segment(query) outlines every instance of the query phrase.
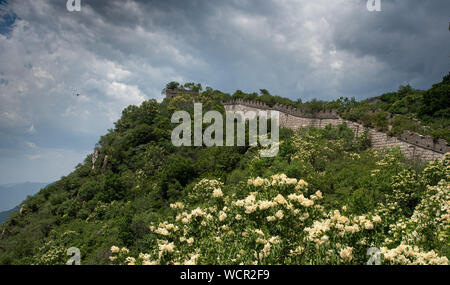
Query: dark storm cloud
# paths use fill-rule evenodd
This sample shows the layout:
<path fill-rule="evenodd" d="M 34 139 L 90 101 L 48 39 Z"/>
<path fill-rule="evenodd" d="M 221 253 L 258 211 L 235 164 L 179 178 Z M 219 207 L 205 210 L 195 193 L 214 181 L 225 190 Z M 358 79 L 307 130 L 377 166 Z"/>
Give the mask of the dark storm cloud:
<path fill-rule="evenodd" d="M 376 95 L 408 82 L 419 88 L 426 88 L 445 74 L 448 64 L 445 54 L 449 52 L 449 37 L 447 29 L 448 16 L 445 11 L 450 11 L 450 1 L 382 1 L 382 12 L 372 14 L 366 10 L 366 0 L 354 1 L 317 1 L 323 10 L 310 8 L 311 1 L 217 1 L 135 1 L 128 11 L 136 11 L 136 14 L 124 12 L 122 1 L 84 1 L 111 27 L 141 28 L 162 33 L 171 39 L 174 45 L 194 56 L 202 59 L 209 65 L 193 72 L 187 67 L 178 67 L 180 71 L 191 72 L 191 77 L 199 81 L 208 80 L 215 86 L 231 92 L 235 89 L 258 90 L 258 84 L 267 84 L 266 88 L 284 96 L 332 98 L 342 95 L 355 96 L 359 98 Z M 309 40 L 316 31 L 320 36 L 318 40 L 326 52 L 335 49 L 357 60 L 372 57 L 373 62 L 361 60 L 362 66 L 354 66 L 349 62 L 349 68 L 358 68 L 357 74 L 364 78 L 354 78 L 354 70 L 342 70 L 349 75 L 335 78 L 333 73 L 316 74 L 320 68 L 312 64 L 307 50 L 301 48 L 286 50 L 285 46 L 305 38 Z M 124 53 L 145 56 L 146 50 L 118 42 L 111 32 L 101 37 L 102 42 L 109 42 Z M 324 81 L 332 81 L 338 78 L 343 83 L 328 90 L 322 87 Z M 233 22 L 240 17 L 253 21 L 254 29 L 245 30 L 245 23 Z M 147 56 L 156 67 L 167 64 L 166 58 L 154 58 Z M 312 20 L 318 30 L 309 31 L 301 25 Z M 298 53 L 305 53 L 304 59 L 292 60 Z M 277 42 L 275 36 L 285 37 L 284 41 Z M 376 70 L 370 71 L 371 66 L 380 65 Z M 320 34 L 325 29 L 330 30 L 329 34 Z M 293 16 L 294 22 L 288 23 L 289 16 Z M 319 77 L 308 78 L 311 72 Z M 308 86 L 307 82 L 314 83 L 318 86 Z"/>
<path fill-rule="evenodd" d="M 372 56 L 379 62 L 385 64 L 389 77 L 379 83 L 391 88 L 403 83 L 409 82 L 414 86 L 420 88 L 429 88 L 431 83 L 439 81 L 449 70 L 448 54 L 450 54 L 450 34 L 448 30 L 448 11 L 450 11 L 450 1 L 405 1 L 394 0 L 390 1 L 382 1 L 384 12 L 368 14 L 363 13 L 354 15 L 351 19 L 340 18 L 334 23 L 335 31 L 333 35 L 333 41 L 338 49 L 348 51 L 356 57 Z"/>
<path fill-rule="evenodd" d="M 162 99 L 160 91 L 168 81 L 195 81 L 231 93 L 238 89 L 251 92 L 264 88 L 275 94 L 295 99 L 333 99 L 342 96 L 354 96 L 361 99 L 394 90 L 401 84 L 409 83 L 417 88 L 424 89 L 439 81 L 447 72 L 450 53 L 450 34 L 448 27 L 450 4 L 447 0 L 421 1 L 381 0 L 383 12 L 368 12 L 365 0 L 263 1 L 225 1 L 213 0 L 165 1 L 81 0 L 82 12 L 67 12 L 65 0 L 32 0 L 1 3 L 0 40 L 0 158 L 0 182 L 12 182 L 22 178 L 26 180 L 52 180 L 67 172 L 91 150 L 98 139 L 118 118 L 123 108 L 150 98 Z M 11 170 L 10 164 L 15 169 L 26 169 L 27 173 Z"/>

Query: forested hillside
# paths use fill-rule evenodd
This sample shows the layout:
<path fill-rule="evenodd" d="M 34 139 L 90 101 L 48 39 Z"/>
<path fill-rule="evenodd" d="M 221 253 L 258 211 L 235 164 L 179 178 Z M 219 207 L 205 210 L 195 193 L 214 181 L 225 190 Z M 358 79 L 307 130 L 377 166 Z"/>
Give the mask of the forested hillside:
<path fill-rule="evenodd" d="M 366 136 L 355 138 L 353 133 L 345 124 L 324 129 L 304 128 L 295 133 L 288 129 L 280 129 L 280 152 L 275 158 L 262 158 L 259 154 L 260 147 L 174 147 L 171 142 L 171 131 L 176 125 L 169 121 L 175 110 L 186 110 L 193 114 L 193 94 L 184 94 L 158 103 L 154 100 L 145 101 L 139 106 L 130 106 L 123 110 L 122 116 L 108 133 L 101 137 L 95 149 L 98 155 L 95 160 L 91 154 L 70 174 L 24 201 L 22 214 L 17 212 L 0 228 L 0 264 L 63 264 L 67 261 L 66 250 L 71 247 L 80 248 L 82 264 L 366 264 L 368 248 L 377 246 L 381 251 L 383 264 L 447 264 L 450 253 L 449 201 L 450 155 L 428 163 L 407 160 L 396 148 L 385 151 L 373 151 Z M 263 101 L 271 105 L 278 103 L 314 110 L 333 107 L 347 118 L 364 122 L 366 126 L 382 128 L 392 122 L 392 132 L 409 129 L 449 140 L 449 105 L 450 76 L 446 76 L 443 81 L 426 92 L 402 86 L 398 91 L 380 96 L 375 104 L 342 98 L 332 102 L 296 102 L 270 94 L 267 90 L 260 90 L 260 94 L 246 94 L 238 90 L 232 96 L 209 88 L 195 96 L 195 101 L 203 103 L 203 111 L 214 110 L 225 113 L 221 102 L 235 97 Z M 201 86 L 191 83 L 184 88 L 201 90 Z M 386 113 L 398 114 L 390 122 L 386 121 Z"/>

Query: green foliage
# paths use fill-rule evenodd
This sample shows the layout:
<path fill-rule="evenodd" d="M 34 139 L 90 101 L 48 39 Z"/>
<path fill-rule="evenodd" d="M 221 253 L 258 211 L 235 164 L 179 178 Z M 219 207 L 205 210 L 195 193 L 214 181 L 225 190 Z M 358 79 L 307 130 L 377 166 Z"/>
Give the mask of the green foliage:
<path fill-rule="evenodd" d="M 173 82 L 169 82 L 166 86 L 166 89 L 178 89 L 180 86 L 181 85 L 177 82 L 171 81 Z"/>
<path fill-rule="evenodd" d="M 431 126 L 428 131 L 438 137 L 448 137 L 448 118 L 440 112 L 448 107 L 441 94 L 447 94 L 448 78 L 429 93 L 418 92 L 407 86 L 396 92 L 382 95 L 375 106 L 344 97 L 332 102 L 314 100 L 310 102 L 294 101 L 270 94 L 266 89 L 261 89 L 259 94 L 236 91 L 233 96 L 208 87 L 195 98 L 191 95 L 185 94 L 158 102 L 151 100 L 124 109 L 114 128 L 101 138 L 96 146 L 98 157 L 94 165 L 90 154 L 72 173 L 24 201 L 21 213 L 16 212 L 0 228 L 0 264 L 64 264 L 67 259 L 66 252 L 69 247 L 78 247 L 82 251 L 82 264 L 110 264 L 111 246 L 116 245 L 128 248 L 115 253 L 115 263 L 131 263 L 129 257 L 134 256 L 137 263 L 146 261 L 137 254 L 147 252 L 152 259 L 157 260 L 160 246 L 165 247 L 169 245 L 160 243 L 163 237 L 154 230 L 166 221 L 180 227 L 172 242 L 180 250 L 175 258 L 166 251 L 158 263 L 191 262 L 209 263 L 255 263 L 255 252 L 261 264 L 278 264 L 365 263 L 365 249 L 370 244 L 394 248 L 414 235 L 414 228 L 418 227 L 411 217 L 424 221 L 422 237 L 428 240 L 414 243 L 423 248 L 448 256 L 448 231 L 441 222 L 431 219 L 431 213 L 439 207 L 445 193 L 444 181 L 448 180 L 448 159 L 433 161 L 425 168 L 404 158 L 398 149 L 377 152 L 371 149 L 367 129 L 357 139 L 347 125 L 329 126 L 323 129 L 305 128 L 296 131 L 280 128 L 280 153 L 274 158 L 259 157 L 260 146 L 244 147 L 174 147 L 170 142 L 171 114 L 178 109 L 193 112 L 193 101 L 203 102 L 203 111 L 214 110 L 225 113 L 221 102 L 235 97 L 261 101 L 271 106 L 277 103 L 297 107 L 309 112 L 332 108 L 338 109 L 345 117 L 384 131 L 392 124 L 392 134 L 399 134 L 405 129 L 422 132 L 427 130 L 410 118 L 418 112 L 420 120 L 428 120 Z M 322 247 L 314 237 L 309 240 L 305 230 L 333 215 L 333 211 L 343 207 L 348 218 L 382 216 L 383 223 L 375 225 L 375 231 L 365 230 L 354 236 L 329 233 L 328 237 L 335 246 Z M 291 210 L 281 205 L 246 216 L 245 209 L 232 203 L 250 196 L 257 192 L 255 200 L 261 202 L 272 201 L 279 195 L 301 194 L 321 207 L 306 207 L 298 204 Z M 183 231 L 182 218 L 177 220 L 175 212 L 195 213 L 196 208 L 213 217 L 202 221 L 200 216 L 187 231 L 186 239 L 193 237 L 193 244 L 180 241 Z M 202 91 L 201 84 L 171 82 L 165 88 L 182 88 Z M 347 262 L 339 255 L 345 246 L 352 246 L 354 259 Z M 270 244 L 270 255 L 260 257 L 270 238 L 278 236 Z M 283 210 L 283 218 L 277 218 L 273 225 L 266 218 L 281 216 L 279 210 Z M 430 102 L 432 109 L 421 109 L 422 102 Z M 220 211 L 226 212 L 227 219 L 220 221 Z M 391 121 L 387 112 L 398 112 Z M 193 248 L 201 249 L 201 253 L 194 253 Z M 394 237 L 391 242 L 384 241 L 390 236 Z M 357 244 L 364 238 L 366 245 Z M 283 182 L 268 185 L 274 180 Z"/>
<path fill-rule="evenodd" d="M 120 175 L 112 173 L 108 173 L 105 177 L 105 182 L 103 188 L 101 192 L 99 192 L 99 200 L 106 203 L 116 200 L 120 200 L 126 197 L 126 190 L 123 179 Z"/>
<path fill-rule="evenodd" d="M 431 135 L 435 140 L 440 139 L 450 141 L 450 74 L 443 78 L 442 82 L 433 85 L 433 87 L 427 91 L 415 90 L 410 86 L 400 86 L 397 92 L 386 93 L 378 97 L 371 98 L 375 103 L 369 103 L 370 101 L 355 102 L 346 98 L 341 98 L 336 101 L 329 104 L 340 111 L 342 117 L 354 121 L 361 123 L 365 126 L 372 127 L 385 132 L 387 131 L 390 135 L 400 136 L 406 130 L 413 131 L 423 135 Z M 393 114 L 393 118 L 388 117 L 388 113 Z M 388 132 L 389 125 L 393 127 Z"/>
<path fill-rule="evenodd" d="M 432 88 L 426 92 L 423 96 L 423 103 L 419 110 L 419 116 L 426 117 L 444 117 L 449 118 L 450 110 L 450 74 L 443 78 L 442 83 L 434 84 Z"/>

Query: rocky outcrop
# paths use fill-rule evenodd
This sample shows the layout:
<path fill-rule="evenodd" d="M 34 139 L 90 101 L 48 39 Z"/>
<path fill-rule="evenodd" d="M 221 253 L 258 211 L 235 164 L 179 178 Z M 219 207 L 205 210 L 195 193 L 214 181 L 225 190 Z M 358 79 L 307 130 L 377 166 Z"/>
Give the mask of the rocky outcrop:
<path fill-rule="evenodd" d="M 95 168 L 95 163 L 98 158 L 99 154 L 99 151 L 97 150 L 95 150 L 92 157 L 92 168 L 90 169 L 94 170 Z"/>

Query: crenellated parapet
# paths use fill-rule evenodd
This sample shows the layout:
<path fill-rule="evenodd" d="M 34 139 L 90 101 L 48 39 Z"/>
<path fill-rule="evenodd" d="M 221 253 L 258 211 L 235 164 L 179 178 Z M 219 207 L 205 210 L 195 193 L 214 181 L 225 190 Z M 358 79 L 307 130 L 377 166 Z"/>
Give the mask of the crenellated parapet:
<path fill-rule="evenodd" d="M 164 90 L 164 91 L 166 95 L 166 98 L 173 98 L 179 95 L 185 94 L 189 94 L 190 95 L 195 96 L 199 95 L 199 91 L 198 90 L 194 90 L 176 89 L 168 89 Z"/>
<path fill-rule="evenodd" d="M 258 101 L 247 100 L 239 98 L 239 99 L 231 100 L 222 103 L 225 105 L 241 105 L 260 109 L 265 110 L 274 110 L 288 114 L 292 116 L 300 117 L 304 118 L 321 119 L 339 119 L 339 116 L 336 110 L 327 110 L 312 112 L 305 112 L 304 110 L 290 106 L 283 105 L 278 103 L 271 107 L 264 102 Z"/>
<path fill-rule="evenodd" d="M 246 106 L 260 109 L 265 110 L 269 110 L 272 108 L 264 102 L 258 101 L 247 100 L 239 98 L 238 99 L 232 100 L 226 101 L 228 102 L 223 102 L 223 105 L 242 105 Z"/>
<path fill-rule="evenodd" d="M 436 143 L 431 136 L 425 136 L 409 131 L 404 131 L 400 137 L 398 138 L 401 140 L 417 146 L 435 151 L 441 153 L 446 153 L 450 151 L 450 149 L 446 141 L 441 139 L 439 139 Z"/>

